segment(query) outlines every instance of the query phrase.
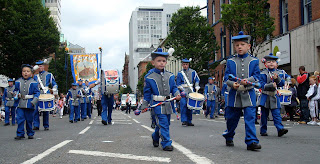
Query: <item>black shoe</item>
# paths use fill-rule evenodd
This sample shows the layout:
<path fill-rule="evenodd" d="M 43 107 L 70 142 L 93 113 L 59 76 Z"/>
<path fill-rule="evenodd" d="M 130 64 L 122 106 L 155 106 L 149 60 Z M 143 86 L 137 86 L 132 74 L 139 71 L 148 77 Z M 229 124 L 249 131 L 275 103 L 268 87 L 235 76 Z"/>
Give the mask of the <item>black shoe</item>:
<path fill-rule="evenodd" d="M 153 129 L 155 129 L 156 126 L 154 122 L 152 122 L 151 127 Z"/>
<path fill-rule="evenodd" d="M 83 118 L 86 119 L 87 119 L 87 117 Z"/>
<path fill-rule="evenodd" d="M 4 126 L 9 126 L 10 124 L 11 123 L 8 123 L 4 124 Z"/>
<path fill-rule="evenodd" d="M 261 133 L 261 136 L 268 136 L 268 133 Z"/>
<path fill-rule="evenodd" d="M 152 136 L 153 135 L 151 135 L 153 142 L 153 146 L 155 147 L 159 147 L 159 141 L 154 140 Z"/>
<path fill-rule="evenodd" d="M 80 118 L 78 118 L 77 121 L 80 121 Z"/>
<path fill-rule="evenodd" d="M 39 127 L 34 127 L 33 130 L 39 130 Z"/>
<path fill-rule="evenodd" d="M 210 117 L 210 119 L 216 119 L 214 117 Z"/>
<path fill-rule="evenodd" d="M 34 137 L 32 136 L 28 136 L 28 139 L 34 139 Z"/>
<path fill-rule="evenodd" d="M 162 149 L 165 151 L 173 151 L 173 147 L 171 145 L 170 146 L 166 146 L 166 147 Z"/>
<path fill-rule="evenodd" d="M 187 123 L 187 126 L 193 126 L 195 125 L 191 123 Z"/>
<path fill-rule="evenodd" d="M 12 124 L 12 126 L 15 126 L 15 124 Z"/>
<path fill-rule="evenodd" d="M 259 122 L 257 121 L 255 121 L 255 124 L 259 124 Z"/>
<path fill-rule="evenodd" d="M 81 121 L 84 121 L 84 119 L 81 119 Z"/>
<path fill-rule="evenodd" d="M 259 149 L 261 149 L 261 145 L 260 145 L 255 142 L 251 143 L 253 144 L 247 145 L 247 150 L 252 150 L 253 151 Z"/>
<path fill-rule="evenodd" d="M 107 125 L 108 124 L 107 121 L 103 120 L 102 119 L 102 124 Z"/>
<path fill-rule="evenodd" d="M 108 122 L 108 124 L 112 125 L 112 122 Z"/>
<path fill-rule="evenodd" d="M 48 126 L 47 128 L 44 128 L 44 131 L 48 131 L 49 130 Z"/>
<path fill-rule="evenodd" d="M 187 126 L 187 122 L 182 122 L 182 126 Z"/>
<path fill-rule="evenodd" d="M 73 123 L 73 120 L 68 121 L 71 123 Z"/>
<path fill-rule="evenodd" d="M 207 116 L 209 115 L 205 115 L 205 118 L 209 117 Z"/>
<path fill-rule="evenodd" d="M 289 132 L 288 131 L 287 129 L 281 129 L 280 131 L 279 129 L 278 136 L 279 137 L 280 137 Z"/>
<path fill-rule="evenodd" d="M 232 140 L 230 141 L 226 141 L 226 146 L 233 147 L 234 146 L 234 142 Z"/>
<path fill-rule="evenodd" d="M 13 139 L 20 140 L 24 138 L 26 137 L 21 136 L 17 136 Z"/>

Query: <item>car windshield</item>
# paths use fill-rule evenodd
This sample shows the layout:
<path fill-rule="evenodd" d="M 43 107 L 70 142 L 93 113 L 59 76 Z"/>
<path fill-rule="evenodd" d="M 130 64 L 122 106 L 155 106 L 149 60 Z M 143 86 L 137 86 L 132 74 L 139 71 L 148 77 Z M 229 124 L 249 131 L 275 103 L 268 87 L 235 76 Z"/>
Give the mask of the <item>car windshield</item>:
<path fill-rule="evenodd" d="M 134 101 L 136 98 L 137 97 L 133 94 L 130 94 L 130 96 Z M 123 94 L 121 98 L 122 100 L 123 98 L 123 100 L 127 98 L 127 94 Z"/>

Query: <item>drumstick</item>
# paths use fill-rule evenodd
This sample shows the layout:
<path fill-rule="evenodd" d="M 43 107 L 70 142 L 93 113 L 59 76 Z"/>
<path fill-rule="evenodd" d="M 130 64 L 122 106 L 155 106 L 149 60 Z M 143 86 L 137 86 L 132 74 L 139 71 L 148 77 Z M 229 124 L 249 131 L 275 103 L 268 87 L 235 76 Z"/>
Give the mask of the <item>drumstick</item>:
<path fill-rule="evenodd" d="M 261 87 L 260 83 L 254 83 L 249 81 L 245 81 L 247 82 L 245 83 L 253 86 L 257 88 L 260 88 Z M 244 80 L 237 77 L 233 76 L 235 75 L 229 74 L 229 79 L 238 80 L 239 81 Z"/>

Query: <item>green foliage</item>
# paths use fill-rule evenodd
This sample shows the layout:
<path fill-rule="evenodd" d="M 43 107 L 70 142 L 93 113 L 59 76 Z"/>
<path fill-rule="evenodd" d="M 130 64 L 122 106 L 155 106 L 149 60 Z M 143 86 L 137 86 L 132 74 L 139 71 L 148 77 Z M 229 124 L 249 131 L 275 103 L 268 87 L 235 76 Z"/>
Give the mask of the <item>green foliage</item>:
<path fill-rule="evenodd" d="M 201 16 L 200 7 L 186 7 L 181 9 L 180 9 L 175 13 L 173 14 L 172 19 L 170 24 L 170 28 L 171 32 L 168 37 L 167 47 L 173 47 L 175 50 L 173 56 L 180 60 L 186 58 L 192 58 L 192 61 L 190 67 L 197 71 L 201 71 L 204 69 L 208 69 L 208 62 L 215 57 L 213 52 L 218 51 L 219 47 L 216 42 L 213 29 L 207 22 L 207 17 Z"/>
<path fill-rule="evenodd" d="M 71 84 L 73 83 L 73 79 L 71 70 L 70 65 L 70 55 L 66 53 L 64 49 L 59 49 L 55 55 L 56 55 L 55 58 L 53 58 L 49 64 L 49 70 L 47 70 L 53 74 L 58 85 L 59 93 L 67 93 L 67 90 L 71 88 Z"/>
<path fill-rule="evenodd" d="M 33 64 L 37 60 L 48 56 L 56 50 L 59 44 L 59 33 L 52 18 L 49 17 L 50 13 L 47 9 L 43 7 L 41 1 L 37 0 L 0 0 L 0 73 L 12 78 L 21 76 L 20 66 L 23 64 Z"/>
<path fill-rule="evenodd" d="M 128 84 L 126 88 L 121 87 L 120 90 L 119 95 L 120 95 L 128 93 L 132 93 L 132 90 L 130 86 Z"/>
<path fill-rule="evenodd" d="M 143 94 L 144 82 L 144 78 L 146 74 L 147 74 L 149 70 L 153 69 L 155 67 L 150 63 L 152 62 L 149 62 L 146 67 L 146 72 L 144 72 L 140 78 L 139 78 L 137 86 L 138 92 L 138 96 L 141 96 Z"/>
<path fill-rule="evenodd" d="M 255 52 L 256 48 L 258 48 L 261 43 L 265 41 L 268 36 L 272 37 L 272 33 L 275 29 L 274 24 L 274 18 L 270 17 L 269 13 L 268 0 L 232 0 L 232 4 L 222 4 L 222 17 L 220 20 L 226 27 L 226 28 L 230 30 L 232 34 L 237 34 L 241 29 L 247 35 L 251 35 L 251 53 Z M 258 54 L 252 54 L 256 56 Z"/>

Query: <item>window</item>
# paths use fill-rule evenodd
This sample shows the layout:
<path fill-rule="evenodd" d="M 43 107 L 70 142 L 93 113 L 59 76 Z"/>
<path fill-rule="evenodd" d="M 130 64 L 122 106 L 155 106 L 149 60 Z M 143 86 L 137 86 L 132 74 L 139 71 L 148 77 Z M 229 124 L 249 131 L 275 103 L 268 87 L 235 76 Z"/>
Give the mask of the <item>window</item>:
<path fill-rule="evenodd" d="M 222 16 L 221 11 L 222 13 L 222 4 L 226 3 L 225 2 L 225 0 L 220 0 L 220 19 Z"/>
<path fill-rule="evenodd" d="M 212 4 L 212 24 L 216 22 L 215 19 L 215 1 L 213 1 Z"/>
<path fill-rule="evenodd" d="M 312 0 L 304 0 L 304 20 L 305 24 L 311 22 L 312 20 Z"/>
<path fill-rule="evenodd" d="M 283 29 L 282 33 L 286 33 L 288 30 L 288 0 L 282 0 L 282 29 Z"/>

